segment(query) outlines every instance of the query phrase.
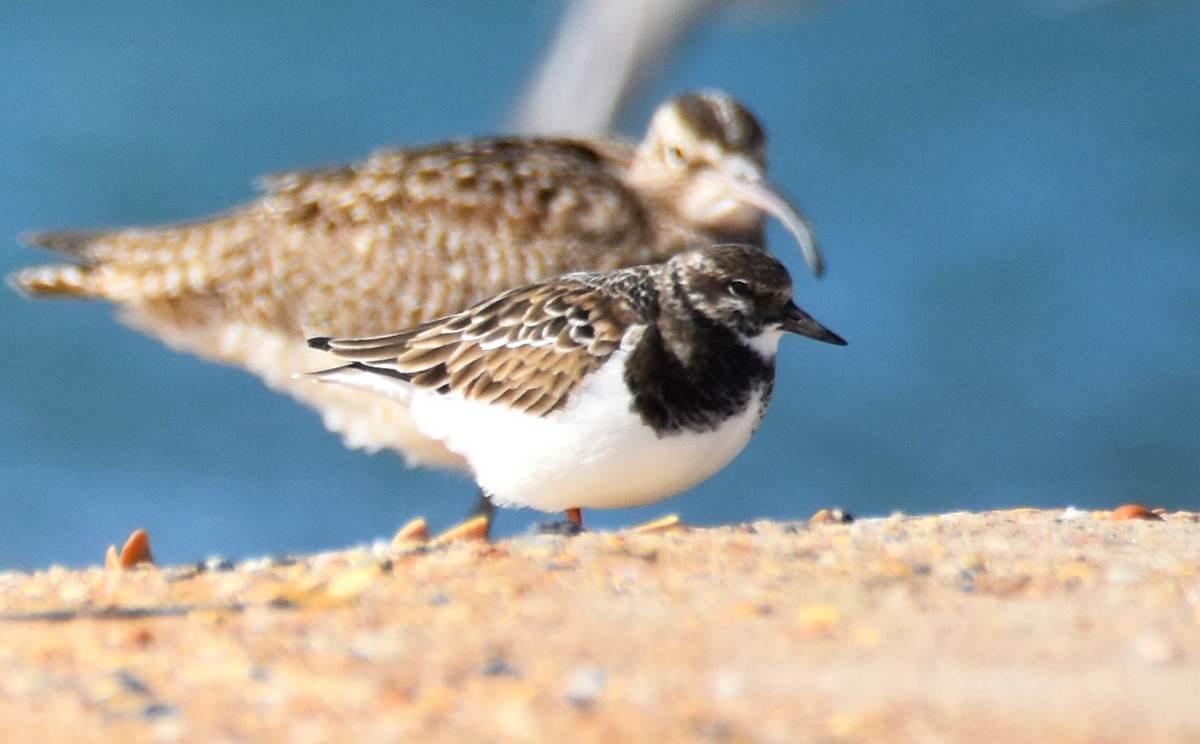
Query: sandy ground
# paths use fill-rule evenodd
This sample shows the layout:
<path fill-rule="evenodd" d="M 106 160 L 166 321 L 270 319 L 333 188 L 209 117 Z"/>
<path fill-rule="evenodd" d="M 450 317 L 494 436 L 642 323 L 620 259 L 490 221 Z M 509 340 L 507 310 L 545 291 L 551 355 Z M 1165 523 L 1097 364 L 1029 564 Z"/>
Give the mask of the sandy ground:
<path fill-rule="evenodd" d="M 0 717 L 9 741 L 325 741 L 1200 742 L 1200 515 L 1169 514 L 1161 521 L 1112 521 L 1108 512 L 1021 511 L 860 520 L 854 524 L 758 523 L 713 529 L 530 538 L 443 546 L 376 546 L 308 557 L 287 565 L 262 560 L 237 566 L 65 570 L 0 574 Z"/>

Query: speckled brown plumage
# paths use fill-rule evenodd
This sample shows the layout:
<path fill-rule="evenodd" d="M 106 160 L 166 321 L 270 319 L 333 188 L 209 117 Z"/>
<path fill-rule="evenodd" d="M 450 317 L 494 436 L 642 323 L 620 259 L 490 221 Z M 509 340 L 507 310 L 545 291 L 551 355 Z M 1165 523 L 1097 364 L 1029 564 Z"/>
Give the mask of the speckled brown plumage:
<path fill-rule="evenodd" d="M 382 374 L 393 374 L 418 388 L 458 394 L 470 400 L 501 405 L 534 415 L 543 415 L 560 407 L 583 379 L 605 362 L 620 345 L 627 327 L 639 319 L 628 298 L 592 287 L 578 274 L 510 291 L 459 313 L 395 334 L 363 338 L 311 339 L 309 345 L 336 353 L 340 358 L 363 361 Z"/>
<path fill-rule="evenodd" d="M 765 155 L 761 127 L 741 105 L 722 94 L 687 94 L 662 105 L 641 145 L 573 139 L 497 139 L 454 142 L 425 148 L 383 150 L 354 165 L 278 175 L 262 179 L 263 196 L 221 216 L 185 224 L 91 232 L 51 232 L 28 236 L 28 243 L 73 256 L 80 263 L 33 268 L 16 273 L 11 281 L 26 293 L 103 299 L 118 304 L 123 320 L 160 338 L 173 347 L 246 368 L 322 411 L 329 427 L 342 433 L 353 447 L 400 449 L 412 460 L 454 465 L 456 461 L 430 444 L 385 431 L 400 412 L 379 411 L 380 403 L 357 392 L 296 383 L 291 375 L 313 367 L 303 339 L 312 335 L 362 336 L 413 326 L 516 286 L 568 271 L 607 269 L 662 260 L 686 248 L 720 242 L 763 243 L 764 209 L 780 213 L 762 176 Z M 721 190 L 721 179 L 768 194 L 761 199 Z M 796 232 L 815 270 L 821 265 L 809 235 Z M 795 211 L 780 216 L 792 230 L 803 218 Z"/>

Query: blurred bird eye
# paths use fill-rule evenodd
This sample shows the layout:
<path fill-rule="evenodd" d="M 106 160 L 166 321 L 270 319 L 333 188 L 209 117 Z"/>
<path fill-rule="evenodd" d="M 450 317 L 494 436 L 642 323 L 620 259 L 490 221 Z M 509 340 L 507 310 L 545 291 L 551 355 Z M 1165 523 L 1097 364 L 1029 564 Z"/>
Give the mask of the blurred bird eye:
<path fill-rule="evenodd" d="M 686 164 L 683 151 L 679 146 L 671 146 L 666 149 L 666 159 L 669 164 L 674 167 L 684 167 Z"/>
<path fill-rule="evenodd" d="M 744 299 L 750 297 L 752 293 L 749 284 L 742 280 L 732 280 L 727 284 L 728 291 L 735 297 Z"/>

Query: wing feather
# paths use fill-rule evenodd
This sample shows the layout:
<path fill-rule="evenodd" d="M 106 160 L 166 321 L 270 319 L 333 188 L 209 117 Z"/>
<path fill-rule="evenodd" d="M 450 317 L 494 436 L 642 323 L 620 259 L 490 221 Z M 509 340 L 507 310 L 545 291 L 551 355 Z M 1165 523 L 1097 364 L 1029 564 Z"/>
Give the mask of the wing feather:
<path fill-rule="evenodd" d="M 500 404 L 541 417 L 563 406 L 587 375 L 612 357 L 628 331 L 638 332 L 647 321 L 633 304 L 621 296 L 608 293 L 586 281 L 587 275 L 577 275 L 514 290 L 449 317 L 433 321 L 404 332 L 367 338 L 313 339 L 310 344 L 358 364 L 360 370 L 403 377 L 416 388 L 460 395 L 465 399 Z"/>
<path fill-rule="evenodd" d="M 447 314 L 513 286 L 578 267 L 609 265 L 623 244 L 641 245 L 645 227 L 642 204 L 621 178 L 634 150 L 562 139 L 461 141 L 411 149 L 379 151 L 354 164 L 267 176 L 260 181 L 261 196 L 232 210 L 199 220 L 147 227 L 33 233 L 24 237 L 31 244 L 68 255 L 85 267 L 69 265 L 18 275 L 12 281 L 29 293 L 78 295 L 139 304 L 197 296 L 214 299 L 222 309 L 222 320 L 270 326 L 286 333 L 362 337 L 386 328 L 403 328 Z M 639 258 L 651 259 L 655 246 L 647 241 Z"/>

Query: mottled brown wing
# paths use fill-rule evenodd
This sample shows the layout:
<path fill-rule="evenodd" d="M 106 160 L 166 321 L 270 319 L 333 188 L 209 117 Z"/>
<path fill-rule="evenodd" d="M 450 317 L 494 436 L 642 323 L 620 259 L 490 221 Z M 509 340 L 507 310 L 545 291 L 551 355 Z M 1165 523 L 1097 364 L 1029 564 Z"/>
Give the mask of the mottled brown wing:
<path fill-rule="evenodd" d="M 91 232 L 53 232 L 27 236 L 28 242 L 82 258 L 87 268 L 65 267 L 61 283 L 49 267 L 30 277 L 28 290 L 40 293 L 62 292 L 137 303 L 197 296 L 218 300 L 226 320 L 276 328 L 302 337 L 315 333 L 360 336 L 413 325 L 450 313 L 505 290 L 569 271 L 612 268 L 654 261 L 653 247 L 643 240 L 645 211 L 618 176 L 632 154 L 629 147 L 551 139 L 466 141 L 414 150 L 383 150 L 353 165 L 265 177 L 261 198 L 213 219 L 172 225 Z"/>
<path fill-rule="evenodd" d="M 244 307 L 272 296 L 273 323 L 311 332 L 354 337 L 410 326 L 451 313 L 509 289 L 570 271 L 611 268 L 653 261 L 652 248 L 642 238 L 646 228 L 643 208 L 617 175 L 626 163 L 617 150 L 603 154 L 588 146 L 567 140 L 499 140 L 455 143 L 416 151 L 384 150 L 351 167 L 271 178 L 272 191 L 263 198 L 264 240 L 255 250 L 269 253 L 273 271 L 246 282 Z"/>
<path fill-rule="evenodd" d="M 502 405 L 536 415 L 544 415 L 562 407 L 587 374 L 598 368 L 618 349 L 627 330 L 639 321 L 635 310 L 626 301 L 566 278 L 557 281 L 515 290 L 457 314 L 402 333 L 362 339 L 313 339 L 310 344 L 355 362 L 358 369 L 405 379 L 416 387 L 460 394 L 467 399 Z"/>

